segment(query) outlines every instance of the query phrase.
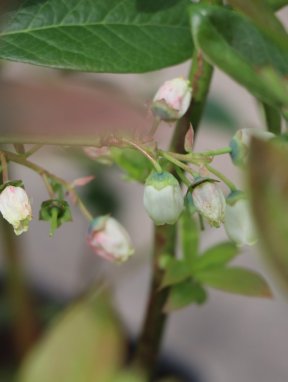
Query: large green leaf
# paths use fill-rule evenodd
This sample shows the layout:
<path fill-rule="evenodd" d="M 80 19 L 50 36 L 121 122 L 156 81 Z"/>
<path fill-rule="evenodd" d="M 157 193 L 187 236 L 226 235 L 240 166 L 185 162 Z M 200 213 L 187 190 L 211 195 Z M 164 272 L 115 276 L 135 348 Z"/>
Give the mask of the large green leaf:
<path fill-rule="evenodd" d="M 106 382 L 110 382 L 112 377 L 123 361 L 123 355 L 124 343 L 119 323 L 114 314 L 107 299 L 102 296 L 89 296 L 91 297 L 72 307 L 65 312 L 60 320 L 55 323 L 47 334 L 35 348 L 24 363 L 20 371 L 19 382 L 62 382 L 66 381 L 73 382 L 93 382 L 97 381 Z"/>
<path fill-rule="evenodd" d="M 270 39 L 248 19 L 244 16 L 232 10 L 220 8 L 216 6 L 200 5 L 191 5 L 191 16 L 192 32 L 194 40 L 198 48 L 202 50 L 207 60 L 217 66 L 243 85 L 257 97 L 267 103 L 277 107 L 284 108 L 288 106 L 288 84 L 286 78 L 288 74 L 288 50 L 278 46 Z M 278 84 L 282 84 L 279 88 Z"/>
<path fill-rule="evenodd" d="M 197 274 L 197 280 L 204 284 L 213 288 L 219 289 L 228 292 L 247 296 L 262 297 L 272 297 L 271 292 L 269 286 L 263 277 L 257 273 L 243 268 L 237 267 L 233 267 L 229 268 L 213 268 L 209 269 Z"/>
<path fill-rule="evenodd" d="M 287 171 L 288 157 L 288 152 L 287 141 L 281 145 L 271 142 L 266 142 L 252 139 L 251 152 L 249 163 L 249 179 L 252 204 L 255 220 L 263 246 L 263 252 L 279 279 L 288 292 L 288 175 Z"/>
<path fill-rule="evenodd" d="M 0 58 L 9 60 L 26 62 L 51 67 L 85 71 L 108 72 L 143 72 L 157 69 L 176 64 L 191 57 L 192 51 L 192 42 L 189 30 L 189 21 L 186 10 L 189 0 L 132 0 L 46 0 L 39 3 L 29 2 L 17 11 L 11 13 L 6 17 L 0 36 Z"/>

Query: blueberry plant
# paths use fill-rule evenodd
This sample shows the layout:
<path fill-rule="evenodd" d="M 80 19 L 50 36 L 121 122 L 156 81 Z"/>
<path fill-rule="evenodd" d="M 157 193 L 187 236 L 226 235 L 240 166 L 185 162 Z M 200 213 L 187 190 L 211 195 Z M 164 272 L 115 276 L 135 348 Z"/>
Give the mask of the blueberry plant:
<path fill-rule="evenodd" d="M 58 142 L 57 137 L 0 134 L 2 183 L 0 197 L 0 213 L 12 225 L 16 235 L 24 234 L 35 215 L 24 187 L 25 180 L 9 179 L 9 167 L 12 162 L 28 168 L 41 176 L 47 191 L 39 212 L 39 219 L 50 222 L 50 236 L 63 224 L 72 220 L 69 204 L 75 203 L 88 221 L 87 242 L 93 251 L 104 260 L 124 266 L 131 256 L 136 256 L 132 240 L 124 227 L 111 215 L 93 216 L 76 191 L 76 186 L 90 181 L 84 178 L 72 183 L 45 169 L 29 157 L 46 145 L 80 147 L 93 154 L 95 161 L 107 157 L 124 171 L 128 169 L 129 177 L 143 184 L 143 206 L 154 223 L 154 243 L 151 285 L 142 329 L 131 362 L 124 364 L 123 337 L 110 306 L 105 299 L 93 295 L 70 310 L 44 340 L 37 338 L 41 345 L 25 345 L 33 350 L 21 366 L 17 377 L 20 382 L 53 381 L 88 382 L 155 381 L 154 371 L 168 315 L 175 310 L 194 304 L 204 304 L 207 299 L 207 287 L 241 295 L 271 298 L 271 290 L 264 278 L 256 272 L 230 263 L 241 253 L 243 246 L 254 245 L 258 238 L 264 252 L 284 285 L 288 285 L 288 225 L 286 221 L 288 212 L 286 163 L 288 159 L 287 138 L 284 125 L 288 117 L 288 37 L 275 12 L 288 3 L 284 0 L 203 0 L 197 1 L 179 0 L 26 0 L 1 15 L 0 56 L 1 60 L 16 61 L 73 71 L 107 73 L 144 73 L 191 60 L 191 68 L 188 74 L 179 73 L 179 77 L 167 80 L 155 93 L 150 106 L 154 118 L 150 130 L 140 134 L 110 132 L 85 139 L 81 134 Z M 215 66 L 244 87 L 256 98 L 263 113 L 265 129 L 244 128 L 237 131 L 225 147 L 197 153 L 194 148 Z M 246 174 L 247 184 L 244 188 L 235 184 L 214 166 L 213 159 L 223 154 Z M 201 232 L 208 224 L 215 230 L 224 225 L 228 239 L 202 252 L 198 248 Z M 160 122 L 173 126 L 174 132 L 169 148 L 162 148 L 154 137 Z M 23 332 L 29 327 L 29 314 Z M 176 257 L 176 247 L 182 250 Z M 62 355 L 70 359 L 61 361 Z M 21 305 L 26 301 L 22 294 Z M 271 230 L 271 220 L 276 228 Z"/>

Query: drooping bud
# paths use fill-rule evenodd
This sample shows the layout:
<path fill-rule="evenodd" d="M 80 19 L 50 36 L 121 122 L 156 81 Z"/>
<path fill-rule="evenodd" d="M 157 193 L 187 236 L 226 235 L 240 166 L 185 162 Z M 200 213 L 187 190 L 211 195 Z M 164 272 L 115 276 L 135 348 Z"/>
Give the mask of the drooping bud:
<path fill-rule="evenodd" d="M 94 219 L 91 223 L 89 227 L 87 241 L 90 246 L 96 254 L 111 262 L 120 263 L 127 261 L 130 256 L 134 254 L 134 249 L 131 243 L 130 237 L 125 229 L 118 221 L 111 217 L 106 215 Z"/>
<path fill-rule="evenodd" d="M 188 108 L 191 100 L 192 94 L 192 90 L 189 81 L 183 78 L 179 77 L 165 82 L 159 89 L 154 97 L 152 105 L 152 110 L 155 116 L 165 121 L 174 121 L 180 118 L 184 115 Z"/>
<path fill-rule="evenodd" d="M 226 206 L 225 211 L 224 224 L 225 230 L 229 238 L 233 241 L 239 246 L 247 245 L 251 245 L 256 244 L 257 238 L 253 222 L 248 199 L 246 198 L 244 193 L 240 191 L 235 191 L 228 196 L 226 200 Z"/>
<path fill-rule="evenodd" d="M 215 227 L 219 227 L 224 220 L 225 204 L 226 204 L 224 195 L 220 187 L 215 181 L 204 179 L 203 180 L 199 179 L 196 184 L 193 188 L 192 193 L 193 202 L 197 210 L 201 215 L 207 219 L 210 225 Z"/>
<path fill-rule="evenodd" d="M 231 149 L 230 155 L 233 162 L 236 166 L 242 167 L 246 165 L 248 158 L 250 142 L 253 136 L 263 140 L 268 140 L 276 136 L 272 133 L 264 130 L 252 128 L 244 128 L 237 131 L 231 140 L 229 145 Z"/>
<path fill-rule="evenodd" d="M 0 211 L 5 219 L 13 226 L 15 234 L 18 235 L 22 234 L 24 232 L 28 231 L 29 223 L 32 218 L 32 211 L 29 199 L 25 190 L 21 187 L 16 187 L 11 185 L 7 185 L 1 193 L 0 196 Z"/>
<path fill-rule="evenodd" d="M 158 172 L 152 172 L 147 179 L 145 184 L 143 200 L 145 209 L 150 217 L 156 225 L 173 224 L 177 221 L 184 207 L 184 200 L 180 186 L 176 178 L 168 172 L 156 173 Z"/>

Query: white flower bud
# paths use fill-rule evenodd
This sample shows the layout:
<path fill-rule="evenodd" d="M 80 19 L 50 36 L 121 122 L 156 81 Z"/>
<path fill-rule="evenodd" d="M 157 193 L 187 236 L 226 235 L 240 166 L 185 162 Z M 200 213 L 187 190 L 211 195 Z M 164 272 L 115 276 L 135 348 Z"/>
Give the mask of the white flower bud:
<path fill-rule="evenodd" d="M 134 249 L 131 243 L 130 237 L 124 227 L 115 219 L 107 215 L 96 218 L 92 221 L 89 228 L 87 240 L 89 244 L 95 253 L 95 254 L 100 256 L 111 262 L 120 263 L 127 261 L 130 256 L 134 253 Z"/>
<path fill-rule="evenodd" d="M 19 235 L 22 233 L 27 231 L 29 227 L 29 223 L 32 218 L 32 211 L 30 203 L 27 195 L 25 191 L 22 187 L 8 186 L 0 193 L 0 211 L 5 219 L 13 226 L 15 234 Z"/>
<path fill-rule="evenodd" d="M 192 193 L 193 202 L 197 210 L 202 216 L 206 218 L 211 226 L 218 227 L 223 223 L 224 219 L 225 204 L 226 204 L 224 195 L 221 189 L 217 183 L 205 180 L 201 182 L 193 188 Z"/>
<path fill-rule="evenodd" d="M 147 179 L 145 184 L 143 201 L 145 209 L 150 217 L 156 225 L 173 224 L 177 221 L 184 207 L 184 200 L 180 186 L 176 178 L 171 174 L 167 172 L 160 173 L 152 172 Z"/>
<path fill-rule="evenodd" d="M 156 94 L 153 100 L 152 106 L 152 110 L 154 115 L 165 121 L 174 121 L 182 117 L 186 112 L 190 104 L 191 99 L 192 95 L 192 90 L 189 82 L 183 78 L 179 77 L 165 82 L 159 89 Z"/>
<path fill-rule="evenodd" d="M 225 210 L 224 224 L 225 230 L 229 238 L 233 241 L 239 246 L 247 245 L 251 245 L 256 244 L 257 238 L 251 214 L 248 200 L 239 193 L 240 195 L 237 199 L 237 195 L 233 201 L 233 195 L 228 196 Z M 231 201 L 228 200 L 231 199 Z"/>
<path fill-rule="evenodd" d="M 253 136 L 263 140 L 268 140 L 274 138 L 275 136 L 274 134 L 268 131 L 263 130 L 254 128 L 244 128 L 237 131 L 230 142 L 231 151 L 230 155 L 233 162 L 236 166 L 242 167 L 246 165 L 248 157 L 249 149 L 251 139 Z"/>

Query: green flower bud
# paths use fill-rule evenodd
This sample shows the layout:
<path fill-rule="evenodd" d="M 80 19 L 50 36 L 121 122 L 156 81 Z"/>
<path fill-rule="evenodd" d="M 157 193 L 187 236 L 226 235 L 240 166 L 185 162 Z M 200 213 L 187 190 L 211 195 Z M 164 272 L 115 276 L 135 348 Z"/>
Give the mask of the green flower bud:
<path fill-rule="evenodd" d="M 202 216 L 206 218 L 211 226 L 218 227 L 223 223 L 224 219 L 225 204 L 226 204 L 224 195 L 221 189 L 218 184 L 214 181 L 208 180 L 199 180 L 192 190 L 192 194 L 193 202 L 197 210 Z"/>
<path fill-rule="evenodd" d="M 236 166 L 242 167 L 246 165 L 248 157 L 249 149 L 251 138 L 253 136 L 263 140 L 268 140 L 275 137 L 273 133 L 259 129 L 249 128 L 245 128 L 238 130 L 231 140 L 229 145 L 231 149 L 230 155 L 233 162 Z"/>
<path fill-rule="evenodd" d="M 153 220 L 156 225 L 173 224 L 177 221 L 184 207 L 184 200 L 180 186 L 176 178 L 168 172 L 164 172 L 160 173 L 152 172 L 147 179 L 145 184 L 143 201 L 146 210 L 151 219 Z"/>
<path fill-rule="evenodd" d="M 183 78 L 179 77 L 166 82 L 160 87 L 155 96 L 153 100 L 152 106 L 152 110 L 155 116 L 163 120 L 168 121 L 174 121 L 182 117 L 186 112 L 190 104 L 191 99 L 192 95 L 192 90 L 189 82 Z"/>
<path fill-rule="evenodd" d="M 226 204 L 224 220 L 224 224 L 225 230 L 229 238 L 233 241 L 239 246 L 248 245 L 252 245 L 256 243 L 257 239 L 255 228 L 253 222 L 248 199 L 246 198 L 244 192 L 237 191 L 232 193 L 227 197 Z"/>

